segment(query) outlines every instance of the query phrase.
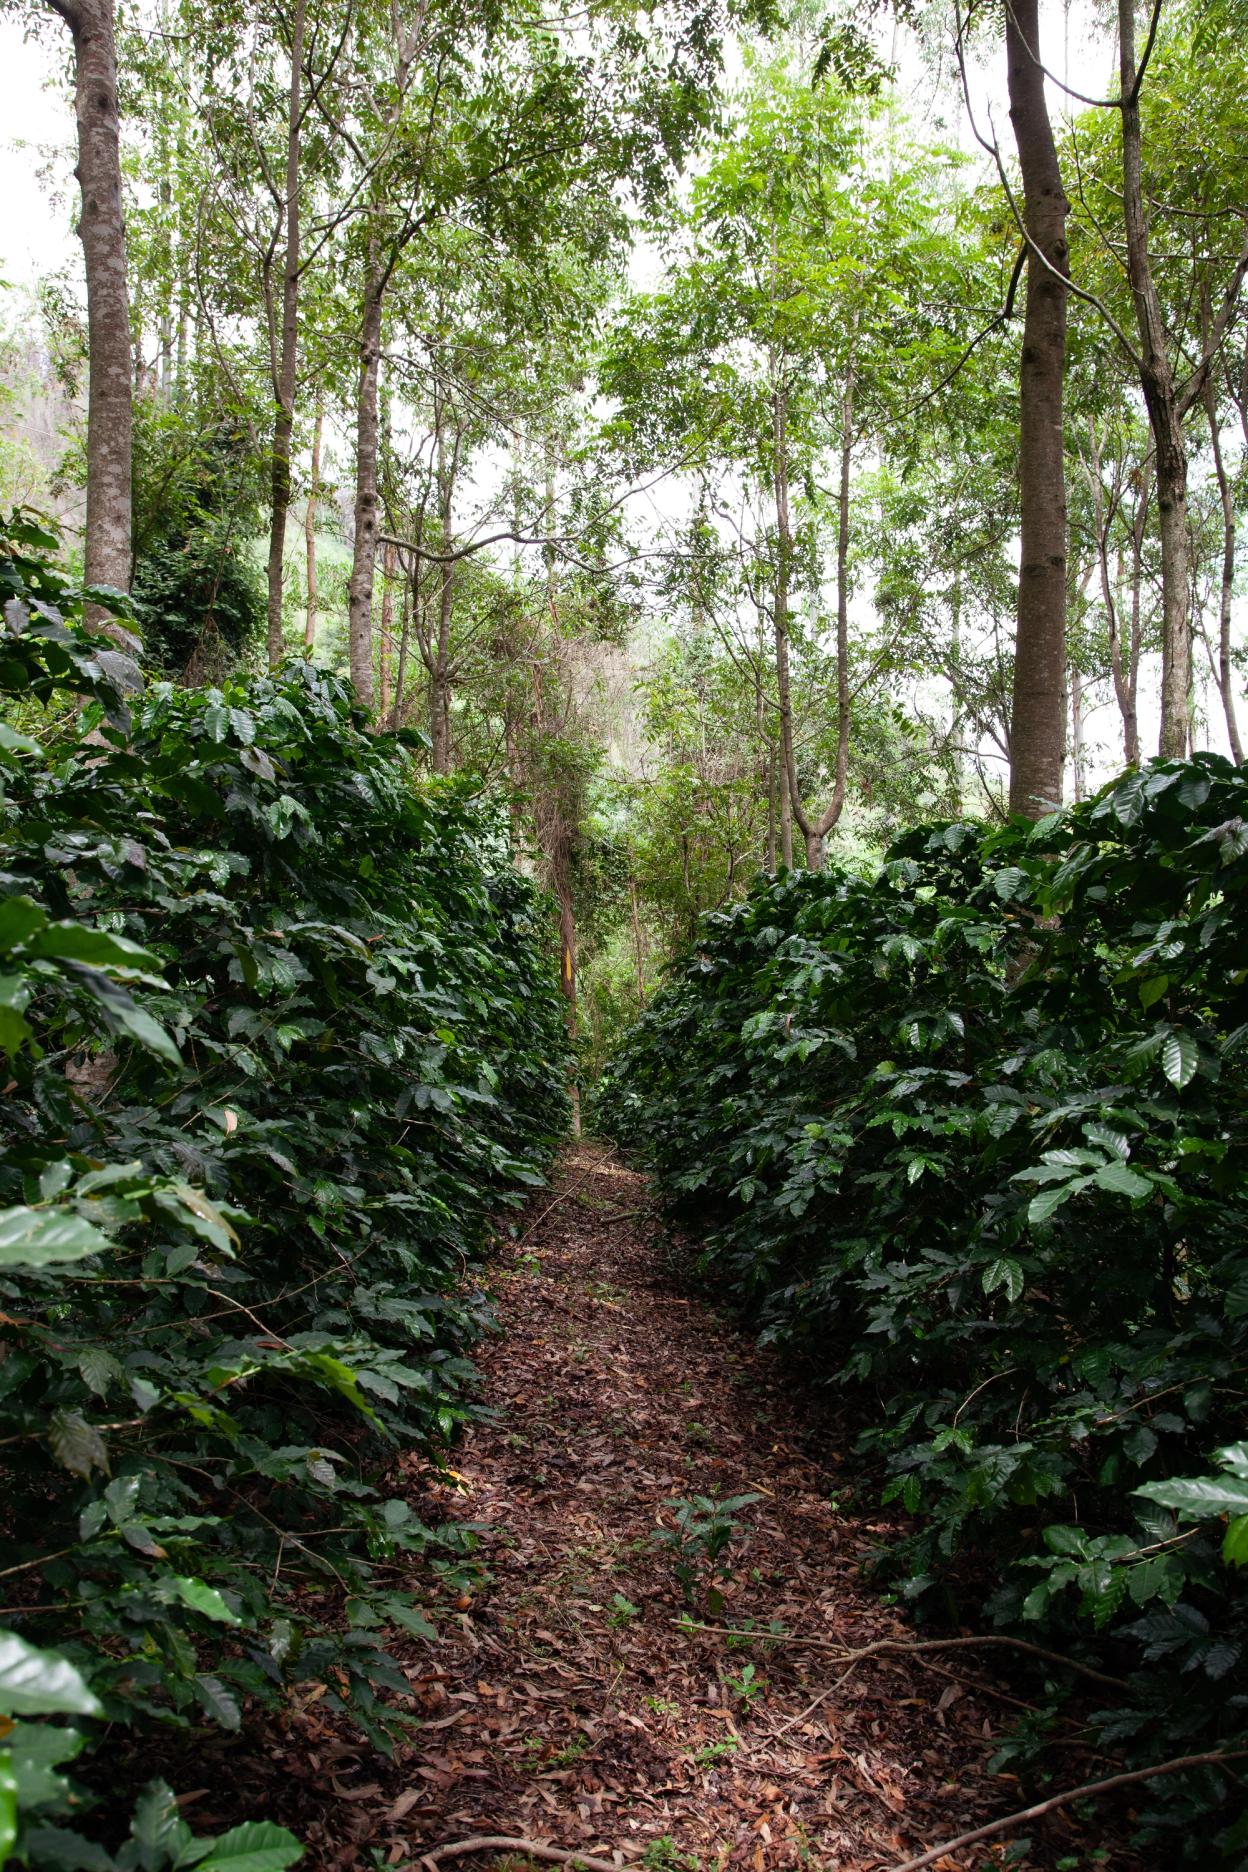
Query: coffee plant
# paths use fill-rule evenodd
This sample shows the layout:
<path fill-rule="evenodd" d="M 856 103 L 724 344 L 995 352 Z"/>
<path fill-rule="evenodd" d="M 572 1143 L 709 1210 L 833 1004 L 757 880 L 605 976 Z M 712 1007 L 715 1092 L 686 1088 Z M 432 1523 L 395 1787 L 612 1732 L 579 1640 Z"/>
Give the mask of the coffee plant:
<path fill-rule="evenodd" d="M 398 1458 L 415 1449 L 432 1459 L 473 1409 L 468 1349 L 483 1315 L 470 1275 L 499 1213 L 540 1182 L 565 1125 L 564 1032 L 540 902 L 454 789 L 423 797 L 400 739 L 367 735 L 348 688 L 307 665 L 198 692 L 141 683 L 129 651 L 83 629 L 83 598 L 52 567 L 55 539 L 19 516 L 0 543 L 0 692 L 13 700 L 0 727 L 0 1047 L 6 1057 L 0 1125 L 0 1477 L 6 1529 L 0 1672 L 0 1847 L 39 1865 L 157 1869 L 165 1863 L 275 1872 L 299 1851 L 284 1830 L 256 1820 L 215 1841 L 193 1839 L 162 1782 L 147 1788 L 120 1843 L 104 1806 L 93 1825 L 90 1747 L 102 1721 L 114 1725 L 108 1799 L 114 1800 L 122 1729 L 232 1730 L 309 1681 L 380 1748 L 388 1749 L 411 1688 L 387 1644 L 435 1635 L 439 1580 L 454 1589 L 472 1535 L 423 1523 L 398 1490 Z M 422 1604 L 401 1587 L 417 1559 L 428 1589 Z M 59 1766 L 79 1755 L 84 1785 L 72 1787 Z"/>
<path fill-rule="evenodd" d="M 1216 755 L 1134 771 L 1091 800 L 1033 826 L 929 825 L 900 840 L 875 878 L 791 872 L 761 881 L 746 902 L 714 916 L 616 1055 L 599 1098 L 602 1121 L 653 1170 L 673 1220 L 702 1242 L 701 1270 L 764 1334 L 855 1395 L 863 1455 L 885 1472 L 884 1496 L 906 1517 L 881 1566 L 927 1616 L 979 1620 L 981 1592 L 997 1625 L 1099 1661 L 1128 1687 L 1091 1721 L 1098 1743 L 1137 1764 L 1242 1744 L 1248 1727 L 1247 1612 L 1235 1566 L 1245 1558 L 1244 1384 L 1248 1365 L 1248 776 Z M 1166 1830 L 1166 1853 L 1235 1859 L 1248 1847 L 1240 1765 L 1155 1783 L 1141 1809 L 1144 1834 Z"/>

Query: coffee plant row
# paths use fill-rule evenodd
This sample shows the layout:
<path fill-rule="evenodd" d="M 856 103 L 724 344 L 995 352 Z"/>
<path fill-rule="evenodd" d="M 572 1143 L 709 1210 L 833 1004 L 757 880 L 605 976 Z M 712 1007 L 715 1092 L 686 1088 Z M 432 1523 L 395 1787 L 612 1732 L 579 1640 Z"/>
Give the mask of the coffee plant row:
<path fill-rule="evenodd" d="M 422 1523 L 397 1488 L 398 1457 L 438 1449 L 473 1408 L 467 1350 L 483 1314 L 466 1276 L 500 1210 L 541 1180 L 566 1121 L 563 1026 L 538 902 L 453 791 L 421 797 L 399 740 L 367 735 L 347 689 L 311 667 L 200 691 L 140 686 L 127 649 L 84 631 L 81 594 L 53 569 L 54 538 L 17 516 L 0 543 L 0 691 L 10 699 L 0 726 L 0 1071 L 0 1483 L 5 1535 L 0 1643 L 0 1856 L 61 1868 L 277 1872 L 300 1853 L 292 1835 L 260 1818 L 215 1839 L 195 1839 L 162 1781 L 146 1788 L 121 1846 L 116 1812 L 146 1727 L 233 1730 L 304 1683 L 386 1749 L 411 1688 L 386 1644 L 433 1634 L 439 1588 L 454 1592 L 469 1537 Z M 108 1770 L 89 1752 L 111 1724 Z M 427 1583 L 423 1604 L 402 1588 L 416 1574 Z"/>
<path fill-rule="evenodd" d="M 1157 763 L 1035 827 L 927 826 L 900 840 L 875 878 L 790 872 L 761 882 L 746 902 L 712 918 L 615 1058 L 600 1097 L 603 1122 L 654 1171 L 674 1221 L 700 1238 L 706 1279 L 817 1377 L 851 1390 L 865 1456 L 887 1475 L 885 1495 L 905 1516 L 881 1565 L 924 1615 L 997 1626 L 1091 1660 L 1124 1683 L 1091 1718 L 1088 1741 L 1136 1765 L 1244 1743 L 1246 1599 L 1235 1569 L 1248 1558 L 1248 1075 L 1248 775 L 1205 754 L 1188 763 Z M 1244 1774 L 1221 1765 L 1154 1786 L 1141 1806 L 1146 1835 L 1164 1828 L 1171 1862 L 1244 1863 Z"/>

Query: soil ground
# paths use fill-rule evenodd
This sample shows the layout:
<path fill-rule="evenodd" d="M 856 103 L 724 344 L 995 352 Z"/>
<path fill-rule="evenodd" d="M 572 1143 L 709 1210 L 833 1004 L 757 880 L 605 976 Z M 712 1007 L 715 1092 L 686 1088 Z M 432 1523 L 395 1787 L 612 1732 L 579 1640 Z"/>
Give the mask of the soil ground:
<path fill-rule="evenodd" d="M 690 1606 L 654 1530 L 674 1523 L 673 1499 L 748 1494 L 713 1624 L 769 1626 L 851 1647 L 914 1635 L 863 1576 L 863 1561 L 892 1535 L 887 1520 L 850 1501 L 829 1452 L 835 1432 L 785 1370 L 683 1287 L 646 1212 L 645 1180 L 588 1143 L 569 1153 L 553 1190 L 536 1199 L 496 1272 L 500 1333 L 479 1349 L 489 1418 L 468 1433 L 449 1478 L 412 1470 L 411 1499 L 425 1520 L 480 1523 L 487 1582 L 430 1644 L 399 1645 L 420 1725 L 389 1763 L 309 1706 L 269 1751 L 283 1788 L 276 1814 L 300 1831 L 312 1867 L 411 1865 L 439 1846 L 481 1836 L 520 1837 L 656 1872 L 882 1871 L 1025 1803 L 1030 1790 L 986 1768 L 995 1742 L 1025 1709 L 1016 1680 L 994 1674 L 980 1653 L 878 1655 L 850 1667 L 818 1652 L 681 1628 Z M 1006 1841 L 940 1859 L 941 1872 L 978 1872 L 989 1866 L 1107 1868 L 1136 1863 L 1088 1834 L 1064 1809 L 1006 1859 Z M 1077 1784 L 1113 1770 L 1072 1745 L 1053 1754 L 1055 1786 Z M 693 1619 L 706 1619 L 706 1575 L 693 1584 Z M 488 1852 L 456 1862 L 483 1870 L 501 1858 Z"/>

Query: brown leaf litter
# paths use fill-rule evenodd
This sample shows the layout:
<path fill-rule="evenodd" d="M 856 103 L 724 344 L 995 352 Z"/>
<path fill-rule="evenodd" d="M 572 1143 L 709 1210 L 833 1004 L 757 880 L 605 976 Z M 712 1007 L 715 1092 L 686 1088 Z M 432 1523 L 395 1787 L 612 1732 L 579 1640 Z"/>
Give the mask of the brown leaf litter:
<path fill-rule="evenodd" d="M 571 1152 L 552 1191 L 538 1198 L 495 1272 L 500 1335 L 479 1349 L 489 1420 L 471 1429 L 445 1476 L 412 1464 L 408 1494 L 424 1520 L 480 1523 L 488 1583 L 431 1641 L 392 1644 L 411 1682 L 417 1726 L 387 1762 L 336 1719 L 318 1719 L 314 1698 L 270 1736 L 264 1810 L 308 1841 L 308 1867 L 405 1866 L 466 1841 L 517 1840 L 649 1872 L 882 1871 L 1023 1805 L 1036 1790 L 986 1770 L 993 1745 L 1026 1706 L 1002 1656 L 957 1649 L 935 1655 L 882 1648 L 849 1663 L 810 1647 L 762 1644 L 680 1625 L 687 1618 L 730 1630 L 772 1623 L 847 1652 L 915 1636 L 862 1575 L 864 1559 L 894 1534 L 888 1518 L 847 1494 L 817 1408 L 782 1368 L 677 1282 L 646 1214 L 646 1181 L 594 1145 Z M 692 1613 L 653 1530 L 673 1521 L 672 1498 L 758 1495 L 743 1512 L 714 1617 L 699 1578 Z M 977 1872 L 1006 1863 L 1031 1872 L 1099 1846 L 1105 1872 L 1123 1872 L 1139 1862 L 1063 1809 L 1046 1816 L 1022 1856 L 1007 1860 L 1008 1838 L 936 1861 L 942 1872 Z M 1084 1782 L 1114 1767 L 1073 1742 L 1052 1755 L 1055 1786 Z M 523 1864 L 524 1854 L 488 1844 L 453 1862 L 477 1868 Z M 258 1794 L 244 1768 L 234 1790 L 249 1808 Z"/>

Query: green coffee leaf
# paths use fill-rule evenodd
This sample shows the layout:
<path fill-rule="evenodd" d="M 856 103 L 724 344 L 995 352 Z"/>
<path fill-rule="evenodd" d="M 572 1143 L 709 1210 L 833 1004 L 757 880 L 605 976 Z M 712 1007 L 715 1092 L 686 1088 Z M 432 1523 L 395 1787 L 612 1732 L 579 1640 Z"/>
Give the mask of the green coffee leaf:
<path fill-rule="evenodd" d="M 302 1858 L 304 1847 L 287 1829 L 269 1822 L 252 1822 L 235 1827 L 212 1842 L 208 1856 L 200 1861 L 200 1872 L 282 1872 Z"/>
<path fill-rule="evenodd" d="M 0 1868 L 6 1863 L 17 1838 L 17 1813 L 18 1787 L 10 1751 L 0 1751 Z"/>
<path fill-rule="evenodd" d="M 1224 1563 L 1239 1566 L 1248 1565 L 1248 1511 L 1232 1518 L 1228 1523 L 1222 1547 L 1222 1558 Z"/>
<path fill-rule="evenodd" d="M 1019 1299 L 1024 1289 L 1024 1276 L 1022 1267 L 1017 1261 L 1007 1257 L 1001 1257 L 991 1262 L 983 1271 L 982 1283 L 985 1294 L 989 1294 L 1003 1287 L 1011 1304 Z"/>
<path fill-rule="evenodd" d="M 100 1433 L 78 1413 L 59 1409 L 53 1415 L 49 1423 L 48 1440 L 55 1459 L 63 1468 L 86 1479 L 97 1469 L 107 1474 L 109 1464 L 106 1446 Z"/>
<path fill-rule="evenodd" d="M 170 1584 L 180 1600 L 190 1609 L 213 1621 L 238 1626 L 241 1622 L 239 1617 L 228 1605 L 220 1592 L 198 1577 L 188 1576 L 170 1576 Z"/>
<path fill-rule="evenodd" d="M 35 1648 L 12 1632 L 0 1630 L 0 1712 L 19 1715 L 50 1714 L 103 1715 L 103 1709 L 76 1667 L 58 1653 Z"/>
<path fill-rule="evenodd" d="M 127 938 L 110 932 L 69 921 L 47 924 L 26 945 L 28 954 L 38 957 L 78 961 L 96 968 L 120 968 L 141 973 L 158 982 L 162 980 L 160 960 L 153 953 Z"/>
<path fill-rule="evenodd" d="M 1116 1161 L 1106 1165 L 1096 1172 L 1092 1180 L 1096 1187 L 1132 1198 L 1137 1198 L 1151 1194 L 1153 1186 L 1148 1178 L 1131 1169 L 1124 1163 Z"/>
<path fill-rule="evenodd" d="M 1230 1476 L 1217 1477 L 1209 1476 L 1162 1481 L 1144 1485 L 1135 1491 L 1160 1505 L 1173 1509 L 1185 1520 L 1225 1514 L 1248 1514 L 1248 1481 Z"/>
<path fill-rule="evenodd" d="M 223 1728 L 237 1732 L 241 1726 L 241 1708 L 235 1697 L 231 1694 L 216 1676 L 209 1674 L 197 1674 L 193 1681 L 194 1692 L 206 1713 Z"/>
<path fill-rule="evenodd" d="M 9 1753 L 19 1801 L 27 1807 L 63 1799 L 69 1789 L 68 1778 L 55 1771 L 61 1764 L 76 1757 L 83 1749 L 86 1739 L 81 1731 L 44 1722 L 15 1724 L 4 1740 Z"/>
<path fill-rule="evenodd" d="M 1172 1030 L 1165 1038 L 1162 1048 L 1162 1065 L 1165 1075 L 1176 1088 L 1181 1090 L 1189 1083 L 1197 1071 L 1199 1060 L 1197 1044 L 1192 1035 L 1184 1030 Z"/>
<path fill-rule="evenodd" d="M 0 1211 L 0 1267 L 20 1266 L 35 1267 L 72 1262 L 110 1250 L 113 1246 L 108 1237 L 71 1210 L 17 1208 Z"/>
<path fill-rule="evenodd" d="M 23 945 L 34 933 L 43 928 L 47 921 L 46 912 L 28 896 L 20 895 L 0 899 L 0 951 L 8 951 Z"/>

